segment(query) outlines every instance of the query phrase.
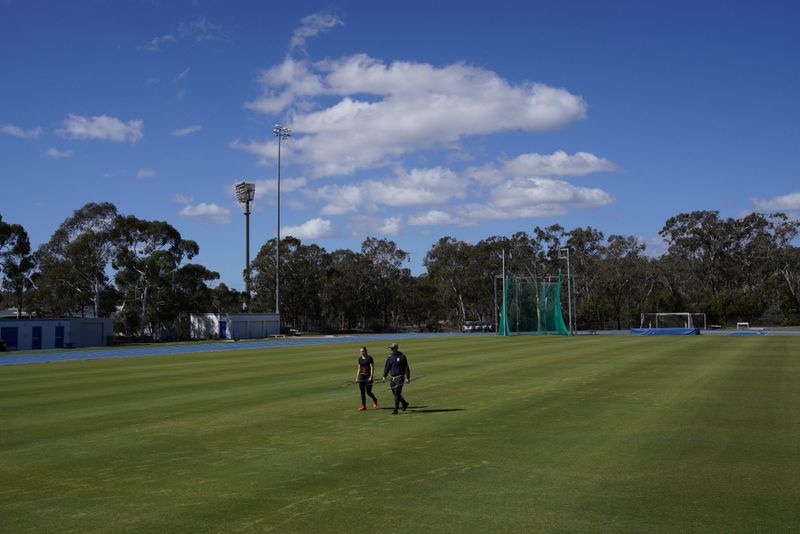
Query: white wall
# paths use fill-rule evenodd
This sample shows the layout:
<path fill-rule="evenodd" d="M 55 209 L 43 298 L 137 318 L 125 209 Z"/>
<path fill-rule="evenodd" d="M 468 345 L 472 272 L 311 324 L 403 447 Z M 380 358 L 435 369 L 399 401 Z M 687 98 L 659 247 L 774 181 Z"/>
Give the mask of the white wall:
<path fill-rule="evenodd" d="M 211 313 L 207 314 L 190 315 L 192 335 L 193 339 L 220 339 L 220 322 L 226 322 L 226 339 L 260 339 L 280 333 L 280 320 L 279 315 L 271 313 L 229 314 L 218 314 Z"/>
<path fill-rule="evenodd" d="M 17 334 L 17 350 L 33 350 L 33 331 L 35 327 L 41 327 L 41 349 L 52 349 L 70 347 L 87 347 L 107 345 L 107 338 L 112 335 L 113 322 L 111 318 L 64 318 L 62 319 L 34 319 L 4 320 L 0 321 L 0 328 L 16 328 Z M 56 347 L 56 330 L 60 326 L 64 328 L 63 347 Z"/>

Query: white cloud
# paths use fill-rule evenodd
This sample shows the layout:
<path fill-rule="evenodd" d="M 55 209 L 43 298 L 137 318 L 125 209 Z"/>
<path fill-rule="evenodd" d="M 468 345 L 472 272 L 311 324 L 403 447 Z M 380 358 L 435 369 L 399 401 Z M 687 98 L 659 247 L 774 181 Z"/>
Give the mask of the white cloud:
<path fill-rule="evenodd" d="M 154 37 L 137 48 L 155 52 L 159 52 L 166 44 L 176 44 L 181 41 L 188 39 L 197 42 L 212 41 L 227 42 L 231 41 L 230 37 L 224 30 L 222 25 L 210 23 L 205 17 L 198 16 L 189 22 L 183 22 L 179 24 L 177 30 L 172 33 Z"/>
<path fill-rule="evenodd" d="M 152 169 L 146 168 L 141 168 L 136 172 L 136 177 L 140 179 L 145 178 L 153 177 L 156 176 L 156 172 Z"/>
<path fill-rule="evenodd" d="M 438 204 L 446 203 L 452 198 L 465 198 L 465 183 L 459 179 L 455 173 L 448 169 L 436 167 L 428 169 L 413 169 L 409 172 L 400 171 L 393 180 L 371 183 L 371 197 L 377 202 L 388 206 L 399 207 Z"/>
<path fill-rule="evenodd" d="M 254 182 L 256 186 L 255 193 L 255 200 L 266 198 L 272 200 L 277 196 L 277 181 L 275 177 L 263 180 L 258 180 Z M 304 177 L 296 178 L 289 178 L 281 177 L 281 195 L 298 191 L 302 191 L 307 186 L 307 181 Z"/>
<path fill-rule="evenodd" d="M 201 131 L 203 126 L 197 125 L 193 125 L 184 128 L 180 128 L 173 130 L 172 135 L 176 137 L 182 137 L 190 135 Z"/>
<path fill-rule="evenodd" d="M 190 70 L 190 68 L 186 68 L 186 69 L 182 71 L 175 77 L 174 82 L 179 82 L 184 79 L 185 79 L 188 74 Z"/>
<path fill-rule="evenodd" d="M 315 218 L 297 226 L 286 226 L 282 228 L 281 235 L 286 236 L 291 236 L 303 240 L 312 240 L 325 238 L 333 235 L 332 221 L 319 218 Z"/>
<path fill-rule="evenodd" d="M 471 167 L 466 170 L 466 175 L 478 182 L 485 185 L 495 185 L 508 178 L 505 172 L 494 163 L 490 163 L 477 167 Z"/>
<path fill-rule="evenodd" d="M 569 208 L 580 208 L 587 209 L 605 206 L 614 202 L 614 198 L 602 189 L 577 187 L 564 181 L 545 178 L 512 179 L 508 180 L 492 189 L 488 203 L 469 203 L 451 207 L 449 211 L 433 210 L 409 217 L 408 223 L 415 226 L 430 225 L 457 225 L 461 226 L 474 224 L 484 221 L 548 217 L 566 214 Z"/>
<path fill-rule="evenodd" d="M 178 39 L 174 35 L 168 34 L 166 35 L 153 37 L 151 40 L 139 46 L 138 48 L 154 52 L 160 51 L 163 46 L 167 44 L 172 44 L 177 43 Z"/>
<path fill-rule="evenodd" d="M 278 113 L 290 105 L 299 97 L 307 97 L 324 94 L 326 90 L 320 75 L 310 72 L 311 65 L 306 61 L 297 61 L 288 56 L 284 62 L 271 68 L 264 70 L 259 77 L 259 81 L 265 93 L 255 101 L 246 103 L 245 107 L 267 114 Z"/>
<path fill-rule="evenodd" d="M 175 196 L 175 200 L 177 203 L 184 204 L 190 204 L 193 202 L 193 198 L 189 196 L 180 194 L 179 194 Z"/>
<path fill-rule="evenodd" d="M 34 139 L 38 137 L 42 131 L 41 126 L 31 130 L 25 130 L 16 126 L 8 124 L 0 125 L 0 133 L 5 134 L 24 139 Z"/>
<path fill-rule="evenodd" d="M 46 151 L 45 156 L 52 159 L 62 159 L 71 157 L 73 155 L 73 151 L 70 149 L 60 150 L 51 147 Z"/>
<path fill-rule="evenodd" d="M 446 212 L 438 210 L 429 210 L 429 211 L 409 217 L 408 224 L 418 226 L 454 225 L 459 223 L 459 220 Z"/>
<path fill-rule="evenodd" d="M 229 147 L 237 150 L 241 150 L 259 156 L 259 164 L 265 166 L 277 161 L 277 149 L 278 151 L 277 141 L 270 140 L 260 143 L 255 141 L 243 142 L 237 139 L 229 143 Z M 282 156 L 286 159 L 291 160 L 294 153 L 290 145 L 282 144 L 281 149 Z"/>
<path fill-rule="evenodd" d="M 787 211 L 791 211 L 800 210 L 800 191 L 767 199 L 762 199 L 754 198 L 753 201 L 758 208 L 762 210 L 771 210 L 778 211 L 782 210 Z"/>
<path fill-rule="evenodd" d="M 226 224 L 230 222 L 230 210 L 214 203 L 201 203 L 196 205 L 188 204 L 181 209 L 180 214 L 182 216 L 193 218 L 206 222 L 211 222 L 217 224 Z"/>
<path fill-rule="evenodd" d="M 399 62 L 387 64 L 363 54 L 313 63 L 288 58 L 281 64 L 263 72 L 261 76 L 262 96 L 246 106 L 271 115 L 295 106 L 289 126 L 298 136 L 289 143 L 298 153 L 297 159 L 309 163 L 317 176 L 344 174 L 389 163 L 395 158 L 420 149 L 454 146 L 463 136 L 491 134 L 509 130 L 546 131 L 585 117 L 587 106 L 583 99 L 564 90 L 537 83 L 511 84 L 491 71 L 460 63 L 439 67 L 423 63 Z M 343 97 L 333 105 L 312 111 L 306 111 L 314 97 Z"/>
<path fill-rule="evenodd" d="M 324 199 L 327 203 L 321 210 L 322 215 L 339 215 L 356 212 L 365 202 L 366 194 L 360 186 L 356 185 L 348 185 L 340 186 L 326 186 L 318 190 L 315 194 L 318 197 Z"/>
<path fill-rule="evenodd" d="M 178 33 L 181 38 L 188 38 L 197 42 L 211 41 L 230 42 L 231 38 L 224 30 L 222 25 L 209 22 L 205 17 L 198 16 L 188 23 L 180 23 L 178 29 Z"/>
<path fill-rule="evenodd" d="M 543 176 L 582 176 L 590 173 L 616 170 L 616 166 L 611 162 L 603 158 L 598 157 L 590 153 L 580 152 L 570 155 L 563 151 L 558 151 L 548 155 L 534 153 L 521 155 L 511 160 L 504 162 L 504 167 L 507 173 L 518 177 Z"/>
<path fill-rule="evenodd" d="M 524 209 L 541 206 L 562 206 L 571 205 L 582 208 L 597 207 L 607 205 L 614 201 L 610 195 L 601 189 L 577 187 L 561 180 L 542 178 L 522 178 L 507 181 L 493 189 L 491 193 L 491 205 L 498 208 L 511 210 Z"/>
<path fill-rule="evenodd" d="M 343 22 L 335 15 L 328 13 L 321 12 L 304 17 L 301 21 L 301 25 L 293 33 L 289 46 L 290 50 L 304 49 L 306 41 L 315 36 L 336 26 L 343 25 Z"/>
<path fill-rule="evenodd" d="M 377 231 L 379 234 L 386 235 L 395 235 L 399 233 L 402 229 L 402 217 L 389 217 L 381 222 L 380 226 L 378 226 Z"/>
<path fill-rule="evenodd" d="M 427 169 L 413 169 L 409 172 L 398 170 L 394 178 L 382 181 L 369 180 L 354 184 L 324 186 L 313 193 L 317 197 L 327 202 L 321 211 L 326 215 L 340 215 L 366 209 L 373 209 L 377 205 L 399 208 L 413 206 L 444 204 L 454 198 L 464 198 L 466 194 L 466 180 L 460 180 L 452 170 L 439 167 Z"/>
<path fill-rule="evenodd" d="M 498 164 L 488 164 L 478 167 L 473 167 L 467 170 L 467 174 L 480 183 L 486 185 L 495 185 L 506 179 L 514 177 L 582 176 L 588 174 L 598 172 L 609 172 L 617 170 L 616 165 L 608 160 L 586 152 L 580 152 L 570 155 L 563 151 L 557 151 L 552 154 L 546 155 L 535 153 L 522 154 L 510 160 L 502 161 Z"/>
<path fill-rule="evenodd" d="M 58 133 L 65 137 L 73 139 L 97 139 L 118 142 L 128 142 L 135 143 L 143 138 L 142 128 L 144 124 L 142 120 L 132 120 L 126 123 L 117 118 L 106 115 L 87 117 L 71 114 L 64 121 L 62 129 Z"/>

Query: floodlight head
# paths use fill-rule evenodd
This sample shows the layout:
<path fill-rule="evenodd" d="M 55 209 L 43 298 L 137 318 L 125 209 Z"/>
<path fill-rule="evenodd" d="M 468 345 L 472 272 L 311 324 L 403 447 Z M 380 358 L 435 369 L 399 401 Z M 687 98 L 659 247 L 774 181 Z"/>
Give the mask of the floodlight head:
<path fill-rule="evenodd" d="M 255 184 L 242 181 L 236 184 L 235 189 L 235 193 L 237 201 L 241 204 L 246 204 L 253 201 L 254 198 Z"/>
<path fill-rule="evenodd" d="M 275 135 L 281 139 L 285 139 L 291 136 L 291 130 L 279 124 L 275 124 L 273 130 L 274 135 Z"/>
<path fill-rule="evenodd" d="M 559 259 L 568 259 L 569 257 L 569 247 L 559 248 L 558 255 Z"/>

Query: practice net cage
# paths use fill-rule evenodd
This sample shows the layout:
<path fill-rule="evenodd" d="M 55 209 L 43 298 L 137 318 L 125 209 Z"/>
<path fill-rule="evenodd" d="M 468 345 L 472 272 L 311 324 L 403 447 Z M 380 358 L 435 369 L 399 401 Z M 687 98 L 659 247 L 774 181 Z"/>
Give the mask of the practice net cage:
<path fill-rule="evenodd" d="M 544 279 L 514 278 L 506 275 L 497 333 L 501 336 L 509 336 L 515 334 L 547 334 L 570 335 L 563 319 L 560 296 L 561 292 L 561 275 L 557 277 L 549 277 Z"/>

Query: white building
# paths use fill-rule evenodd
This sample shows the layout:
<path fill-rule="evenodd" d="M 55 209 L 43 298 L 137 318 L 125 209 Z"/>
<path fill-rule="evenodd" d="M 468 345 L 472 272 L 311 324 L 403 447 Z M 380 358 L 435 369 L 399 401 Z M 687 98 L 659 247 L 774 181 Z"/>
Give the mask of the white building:
<path fill-rule="evenodd" d="M 190 315 L 191 325 L 191 335 L 193 339 L 258 339 L 280 334 L 280 315 L 273 313 L 247 313 L 227 314 L 208 313 L 204 314 L 194 314 Z"/>
<path fill-rule="evenodd" d="M 0 319 L 0 338 L 5 344 L 7 350 L 33 350 L 103 346 L 108 345 L 108 339 L 113 333 L 113 320 L 109 318 L 70 318 L 48 319 L 24 318 L 26 319 Z"/>

